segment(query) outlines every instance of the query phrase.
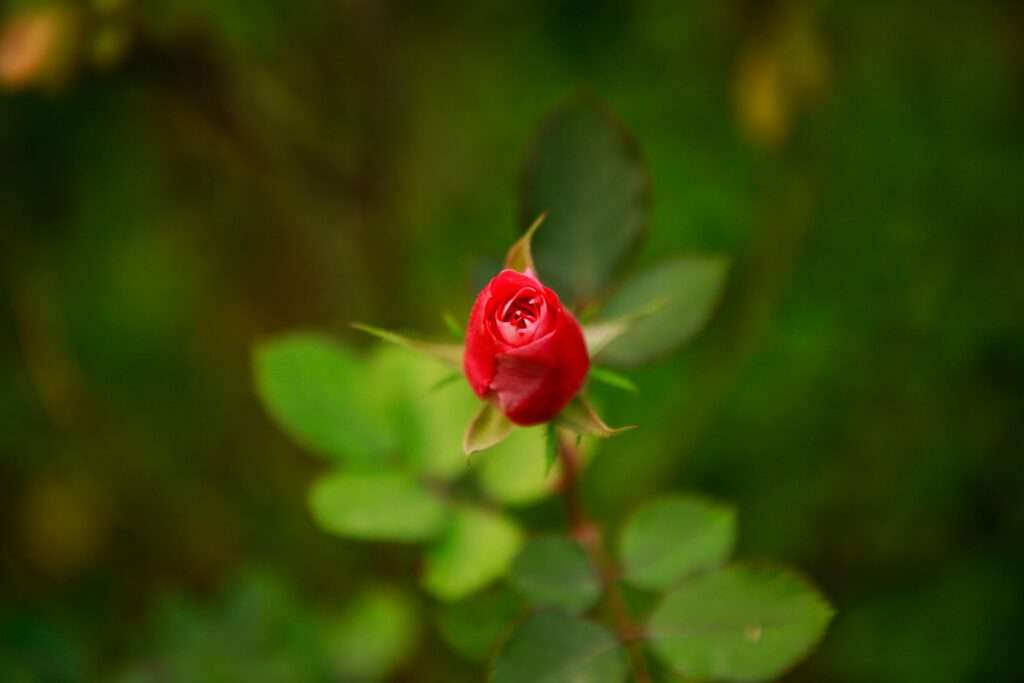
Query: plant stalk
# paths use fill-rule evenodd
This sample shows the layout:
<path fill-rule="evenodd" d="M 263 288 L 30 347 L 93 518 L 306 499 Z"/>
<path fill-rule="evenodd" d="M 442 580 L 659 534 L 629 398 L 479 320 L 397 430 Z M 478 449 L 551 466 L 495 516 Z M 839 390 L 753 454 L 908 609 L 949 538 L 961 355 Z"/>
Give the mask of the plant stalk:
<path fill-rule="evenodd" d="M 618 636 L 627 649 L 636 683 L 651 683 L 651 678 L 641 646 L 642 628 L 633 620 L 619 584 L 619 572 L 606 547 L 602 531 L 597 523 L 590 517 L 582 500 L 579 483 L 581 471 L 579 455 L 575 445 L 559 434 L 558 449 L 563 468 L 560 490 L 565 504 L 571 535 L 583 546 L 605 589 L 608 607 Z"/>

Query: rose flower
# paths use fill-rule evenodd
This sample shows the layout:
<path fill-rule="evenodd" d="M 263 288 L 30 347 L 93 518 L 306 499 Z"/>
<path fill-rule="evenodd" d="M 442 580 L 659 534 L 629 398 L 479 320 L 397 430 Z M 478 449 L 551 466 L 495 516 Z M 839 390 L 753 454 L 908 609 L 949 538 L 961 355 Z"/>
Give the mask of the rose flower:
<path fill-rule="evenodd" d="M 522 273 L 506 269 L 493 278 L 478 296 L 470 314 L 464 356 L 464 371 L 474 392 L 484 400 L 493 400 L 501 411 L 513 422 L 520 425 L 531 425 L 550 421 L 581 390 L 589 368 L 588 353 L 582 330 L 572 314 L 563 307 L 556 293 L 542 284 L 530 271 Z"/>

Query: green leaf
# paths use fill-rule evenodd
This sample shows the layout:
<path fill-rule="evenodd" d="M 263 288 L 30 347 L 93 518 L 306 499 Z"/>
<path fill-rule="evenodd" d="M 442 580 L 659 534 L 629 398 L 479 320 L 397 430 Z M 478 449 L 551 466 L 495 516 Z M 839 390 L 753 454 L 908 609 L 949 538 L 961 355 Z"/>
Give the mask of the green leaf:
<path fill-rule="evenodd" d="M 525 226 L 544 210 L 548 212 L 547 226 L 533 239 L 533 252 L 541 279 L 571 303 L 582 305 L 603 291 L 646 232 L 650 211 L 650 179 L 638 145 L 629 133 L 602 105 L 588 98 L 577 98 L 558 108 L 541 129 L 529 150 L 522 176 L 520 214 L 521 225 Z"/>
<path fill-rule="evenodd" d="M 59 638 L 22 629 L 8 618 L 0 618 L 0 630 L 5 635 L 0 648 L 0 678 L 4 683 L 102 680 L 119 683 L 156 683 L 162 681 L 209 683 L 213 681 L 257 683 L 337 680 L 322 640 L 324 622 L 288 582 L 275 575 L 249 569 L 225 584 L 221 595 L 196 600 L 171 591 L 150 607 L 150 628 L 140 623 L 135 628 L 146 633 L 144 646 L 127 663 L 129 668 L 112 675 L 92 676 L 87 671 L 82 654 L 75 651 L 84 666 L 68 669 L 63 664 L 64 649 Z M 9 661 L 12 653 L 26 652 L 32 659 L 23 659 L 14 671 L 4 667 Z M 29 672 L 44 672 L 42 677 L 31 676 Z M 298 678 L 289 675 L 299 670 L 303 672 Z"/>
<path fill-rule="evenodd" d="M 523 605 L 522 599 L 504 585 L 499 585 L 456 602 L 443 603 L 438 607 L 437 620 L 438 630 L 443 640 L 455 651 L 471 661 L 483 661 L 495 653 L 497 645 L 510 633 Z"/>
<path fill-rule="evenodd" d="M 821 638 L 834 611 L 814 588 L 788 569 L 733 567 L 692 578 L 668 594 L 654 612 L 647 628 L 654 653 L 678 673 L 695 678 L 710 678 L 734 681 L 762 681 L 775 678 L 809 653 Z"/>
<path fill-rule="evenodd" d="M 370 540 L 417 541 L 427 540 L 439 534 L 443 529 L 446 516 L 445 506 L 439 499 L 410 477 L 396 473 L 378 473 L 368 474 L 336 473 L 322 478 L 315 482 L 310 491 L 309 502 L 314 518 L 324 529 L 340 536 Z"/>
<path fill-rule="evenodd" d="M 515 430 L 515 425 L 495 406 L 489 402 L 485 402 L 481 407 L 476 415 L 470 422 L 464 435 L 463 446 L 464 453 L 468 455 L 487 449 L 499 443 L 508 437 Z"/>
<path fill-rule="evenodd" d="M 395 457 L 410 473 L 432 479 L 451 480 L 466 470 L 466 459 L 462 447 L 465 425 L 478 409 L 480 403 L 465 381 L 442 381 L 453 378 L 450 369 L 425 356 L 401 347 L 381 344 L 377 346 L 365 363 L 365 378 L 362 390 L 364 403 L 377 406 L 386 417 L 386 429 L 396 438 Z"/>
<path fill-rule="evenodd" d="M 555 419 L 559 425 L 580 435 L 589 435 L 606 438 L 634 428 L 633 425 L 619 428 L 611 428 L 599 417 L 590 402 L 581 396 L 577 396 L 562 411 Z"/>
<path fill-rule="evenodd" d="M 528 272 L 536 274 L 536 269 L 532 254 L 531 244 L 534 234 L 545 220 L 547 213 L 540 213 L 533 221 L 522 236 L 509 250 L 506 257 L 505 267 L 519 272 Z"/>
<path fill-rule="evenodd" d="M 602 589 L 600 581 L 584 551 L 579 544 L 565 537 L 552 535 L 546 535 L 531 540 L 516 559 L 509 574 L 509 582 L 535 607 L 556 607 L 573 614 L 584 612 L 594 605 L 601 595 Z"/>
<path fill-rule="evenodd" d="M 635 366 L 661 357 L 677 349 L 697 334 L 708 321 L 724 289 L 729 263 L 726 258 L 714 256 L 689 256 L 672 259 L 633 276 L 608 302 L 602 312 L 602 318 L 613 321 L 656 305 L 659 310 L 635 320 L 617 336 L 608 340 L 606 346 L 597 353 L 590 351 L 604 363 L 622 366 Z"/>
<path fill-rule="evenodd" d="M 423 584 L 426 589 L 443 600 L 457 600 L 485 587 L 504 574 L 522 546 L 522 536 L 518 526 L 499 513 L 472 506 L 461 506 L 454 509 L 446 531 L 428 550 Z"/>
<path fill-rule="evenodd" d="M 361 359 L 324 336 L 312 333 L 296 333 L 261 344 L 254 351 L 254 371 L 257 391 L 268 412 L 282 428 L 301 445 L 319 454 L 342 460 L 349 464 L 378 464 L 396 447 L 396 437 L 386 426 L 386 420 L 375 405 L 368 405 L 364 399 L 364 376 Z"/>
<path fill-rule="evenodd" d="M 347 679 L 378 680 L 387 677 L 400 667 L 414 650 L 419 634 L 419 617 L 411 597 L 400 589 L 388 587 L 374 587 L 358 595 L 337 621 L 326 625 L 325 642 L 333 664 L 333 669 Z"/>
<path fill-rule="evenodd" d="M 627 676 L 627 660 L 622 646 L 613 633 L 604 626 L 555 611 L 545 611 L 533 615 L 521 624 L 497 656 L 491 678 L 492 683 L 623 683 Z"/>
<path fill-rule="evenodd" d="M 482 490 L 492 499 L 503 504 L 518 505 L 530 503 L 552 493 L 561 475 L 560 463 L 556 462 L 550 469 L 547 465 L 548 442 L 546 438 L 547 426 L 517 428 L 506 440 L 487 451 L 476 464 L 477 479 Z"/>
<path fill-rule="evenodd" d="M 462 345 L 434 343 L 416 340 L 409 338 L 391 331 L 361 323 L 351 323 L 353 328 L 374 336 L 382 340 L 408 348 L 428 355 L 451 366 L 461 370 L 463 349 Z"/>
<path fill-rule="evenodd" d="M 589 377 L 600 382 L 619 389 L 633 393 L 638 393 L 639 389 L 635 383 L 629 378 L 621 374 L 606 368 L 598 367 L 590 367 Z"/>
<path fill-rule="evenodd" d="M 638 508 L 626 523 L 621 537 L 620 556 L 625 580 L 639 587 L 654 590 L 665 589 L 687 575 L 700 571 L 717 568 L 727 560 L 734 546 L 736 531 L 736 516 L 733 508 L 701 498 L 679 495 L 655 499 Z"/>

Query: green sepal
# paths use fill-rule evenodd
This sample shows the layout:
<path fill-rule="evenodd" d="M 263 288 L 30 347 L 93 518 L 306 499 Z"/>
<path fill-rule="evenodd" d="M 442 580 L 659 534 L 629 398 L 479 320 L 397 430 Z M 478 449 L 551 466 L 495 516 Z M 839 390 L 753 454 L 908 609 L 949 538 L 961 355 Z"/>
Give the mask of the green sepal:
<path fill-rule="evenodd" d="M 351 323 L 353 328 L 374 336 L 382 340 L 402 346 L 431 356 L 458 369 L 462 368 L 463 349 L 461 345 L 426 342 L 412 339 L 391 331 L 361 323 Z"/>
<path fill-rule="evenodd" d="M 550 422 L 545 425 L 545 461 L 546 465 L 545 474 L 549 473 L 558 460 L 558 428 L 554 422 Z"/>
<path fill-rule="evenodd" d="M 501 442 L 511 434 L 516 426 L 492 403 L 486 402 L 470 422 L 465 433 L 463 444 L 463 450 L 467 456 L 479 451 L 484 450 Z"/>
<path fill-rule="evenodd" d="M 539 215 L 529 227 L 524 234 L 508 251 L 505 263 L 506 268 L 536 276 L 536 268 L 533 259 L 531 245 L 533 235 L 544 221 L 547 215 L 545 211 Z"/>
<path fill-rule="evenodd" d="M 556 419 L 557 424 L 579 435 L 589 435 L 603 438 L 607 438 L 635 428 L 635 425 L 613 428 L 606 424 L 596 412 L 591 403 L 585 397 L 578 396 L 562 410 Z"/>
<path fill-rule="evenodd" d="M 441 378 L 432 385 L 428 391 L 428 393 L 434 393 L 447 386 L 462 379 L 465 376 L 461 373 L 451 373 Z"/>
<path fill-rule="evenodd" d="M 603 367 L 598 367 L 592 366 L 589 372 L 589 377 L 602 383 L 632 393 L 639 393 L 639 387 L 629 378 L 622 374 Z"/>
<path fill-rule="evenodd" d="M 588 351 L 590 358 L 594 358 L 613 342 L 628 332 L 636 323 L 657 313 L 668 304 L 668 299 L 659 299 L 643 306 L 631 313 L 607 320 L 597 321 L 584 325 L 583 329 Z"/>

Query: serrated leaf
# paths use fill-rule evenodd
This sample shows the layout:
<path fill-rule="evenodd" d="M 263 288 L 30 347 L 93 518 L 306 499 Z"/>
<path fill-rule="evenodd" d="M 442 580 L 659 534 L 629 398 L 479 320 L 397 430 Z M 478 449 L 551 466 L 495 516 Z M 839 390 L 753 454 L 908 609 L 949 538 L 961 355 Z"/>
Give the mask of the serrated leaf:
<path fill-rule="evenodd" d="M 542 211 L 548 211 L 547 226 L 533 239 L 533 252 L 541 280 L 556 290 L 567 302 L 579 305 L 593 299 L 606 288 L 628 255 L 638 244 L 645 232 L 649 221 L 650 180 L 639 147 L 627 130 L 601 105 L 589 98 L 576 98 L 557 109 L 542 127 L 530 148 L 522 175 L 520 221 L 524 227 Z"/>
<path fill-rule="evenodd" d="M 483 661 L 495 653 L 497 645 L 511 632 L 516 618 L 524 604 L 522 598 L 502 584 L 482 592 L 477 593 L 459 601 L 440 604 L 437 613 L 438 630 L 443 640 L 454 650 L 467 659 L 474 661 Z"/>
<path fill-rule="evenodd" d="M 613 633 L 604 626 L 555 611 L 544 611 L 531 616 L 519 626 L 497 656 L 491 678 L 492 683 L 623 683 L 627 676 L 627 660 L 622 646 Z"/>
<path fill-rule="evenodd" d="M 505 267 L 519 272 L 530 274 L 535 277 L 537 272 L 532 254 L 531 242 L 534 235 L 546 218 L 546 212 L 541 212 L 533 221 L 522 236 L 509 250 L 506 257 Z"/>
<path fill-rule="evenodd" d="M 326 624 L 324 637 L 333 669 L 347 679 L 378 680 L 389 676 L 404 662 L 414 649 L 419 633 L 419 619 L 415 604 L 410 596 L 400 589 L 389 587 L 374 587 L 357 595 L 337 621 Z"/>
<path fill-rule="evenodd" d="M 634 426 L 629 426 L 618 428 L 613 428 L 607 425 L 597 414 L 590 402 L 581 396 L 576 396 L 562 411 L 556 418 L 558 425 L 578 434 L 596 436 L 602 438 L 607 438 L 634 428 Z"/>
<path fill-rule="evenodd" d="M 687 256 L 670 260 L 635 275 L 610 299 L 602 312 L 602 317 L 613 323 L 634 312 L 661 303 L 657 311 L 635 320 L 617 335 L 605 341 L 604 347 L 591 354 L 600 358 L 602 363 L 623 366 L 635 366 L 661 357 L 677 349 L 696 335 L 709 320 L 724 288 L 728 271 L 729 260 L 716 256 Z M 608 325 L 599 321 L 593 326 Z"/>
<path fill-rule="evenodd" d="M 445 504 L 412 478 L 398 473 L 335 473 L 317 480 L 310 489 L 309 502 L 314 519 L 326 530 L 341 536 L 364 540 L 421 541 L 436 537 L 443 529 L 446 518 Z"/>
<path fill-rule="evenodd" d="M 509 583 L 533 605 L 540 608 L 551 607 L 560 608 L 568 613 L 575 614 L 584 612 L 594 605 L 601 595 L 602 589 L 600 581 L 590 561 L 579 544 L 565 537 L 552 535 L 545 535 L 531 540 L 515 560 L 509 574 Z"/>
<path fill-rule="evenodd" d="M 620 558 L 625 580 L 639 587 L 654 590 L 665 589 L 689 574 L 718 567 L 728 559 L 735 542 L 736 515 L 733 508 L 701 498 L 676 495 L 656 499 L 646 503 L 634 512 L 623 529 L 620 545 Z"/>
<path fill-rule="evenodd" d="M 674 670 L 684 676 L 734 681 L 763 681 L 775 678 L 809 653 L 823 635 L 834 611 L 816 590 L 795 574 L 784 569 L 733 567 L 690 579 L 666 596 L 654 612 L 648 624 L 648 635 L 654 653 Z"/>
<path fill-rule="evenodd" d="M 365 377 L 362 360 L 325 336 L 313 333 L 295 333 L 260 344 L 254 352 L 254 370 L 257 392 L 268 412 L 288 435 L 312 451 L 354 465 L 380 465 L 397 444 L 395 434 L 388 429 L 386 419 L 377 406 L 366 402 L 363 395 Z"/>
<path fill-rule="evenodd" d="M 428 355 L 457 369 L 462 369 L 463 346 L 454 344 L 445 344 L 421 341 L 412 339 L 391 331 L 361 323 L 351 323 L 353 328 L 376 337 L 382 340 L 408 348 Z"/>
<path fill-rule="evenodd" d="M 428 550 L 423 585 L 431 593 L 444 600 L 457 600 L 483 588 L 504 575 L 522 546 L 522 534 L 514 523 L 499 513 L 468 505 L 455 508 L 445 532 Z"/>
<path fill-rule="evenodd" d="M 499 443 L 509 436 L 515 430 L 515 426 L 493 403 L 485 402 L 470 422 L 464 435 L 463 446 L 464 454 L 469 455 L 487 449 Z"/>
<path fill-rule="evenodd" d="M 591 366 L 589 373 L 589 377 L 602 383 L 632 393 L 638 393 L 639 389 L 635 383 L 629 378 L 621 374 L 606 368 Z"/>

